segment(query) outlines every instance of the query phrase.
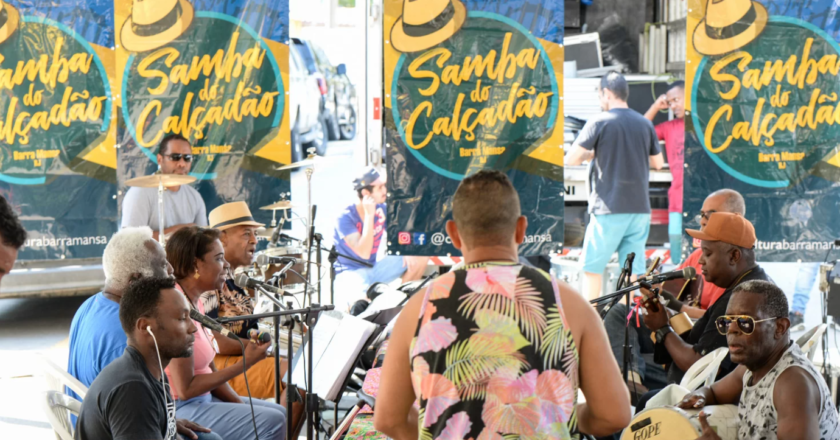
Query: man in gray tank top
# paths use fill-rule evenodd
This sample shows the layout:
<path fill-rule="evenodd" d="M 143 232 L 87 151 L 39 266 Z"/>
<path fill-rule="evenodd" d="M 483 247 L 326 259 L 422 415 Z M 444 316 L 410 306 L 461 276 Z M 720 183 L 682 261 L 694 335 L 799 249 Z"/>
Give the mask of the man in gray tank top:
<path fill-rule="evenodd" d="M 682 409 L 696 409 L 706 405 L 739 404 L 739 440 L 754 439 L 810 439 L 833 440 L 840 439 L 840 422 L 828 386 L 817 369 L 795 343 L 790 340 L 790 325 L 788 304 L 784 293 L 772 283 L 757 280 L 744 283 L 737 287 L 730 299 L 726 314 L 717 319 L 718 331 L 726 334 L 732 361 L 741 365 L 731 373 L 710 387 L 702 388 L 687 396 L 679 405 Z M 719 439 L 702 414 L 700 419 L 704 433 L 699 439 Z"/>

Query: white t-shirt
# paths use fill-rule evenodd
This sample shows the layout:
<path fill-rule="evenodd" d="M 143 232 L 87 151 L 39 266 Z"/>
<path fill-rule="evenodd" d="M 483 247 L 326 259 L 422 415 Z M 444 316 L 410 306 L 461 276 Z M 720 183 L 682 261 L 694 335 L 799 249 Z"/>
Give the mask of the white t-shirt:
<path fill-rule="evenodd" d="M 164 229 L 177 225 L 193 223 L 204 227 L 208 226 L 208 221 L 205 204 L 197 190 L 187 185 L 181 185 L 178 191 L 164 190 L 164 210 L 165 220 Z M 144 188 L 132 187 L 127 192 L 124 198 L 122 206 L 121 228 L 141 226 L 149 226 L 154 231 L 159 231 L 158 200 L 158 188 Z"/>

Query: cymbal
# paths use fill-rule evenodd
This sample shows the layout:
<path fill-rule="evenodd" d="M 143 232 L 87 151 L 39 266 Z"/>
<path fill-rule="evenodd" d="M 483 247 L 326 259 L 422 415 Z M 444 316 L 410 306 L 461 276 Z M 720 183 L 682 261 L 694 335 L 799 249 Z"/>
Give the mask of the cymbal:
<path fill-rule="evenodd" d="M 125 182 L 127 186 L 132 187 L 153 188 L 157 188 L 161 182 L 164 187 L 171 187 L 183 185 L 191 183 L 197 180 L 195 177 L 187 175 L 167 174 L 154 174 L 152 175 L 136 177 Z"/>
<path fill-rule="evenodd" d="M 280 210 L 291 209 L 293 206 L 291 202 L 286 200 L 282 200 L 272 204 L 268 205 L 258 208 L 261 210 Z"/>
<path fill-rule="evenodd" d="M 284 170 L 300 168 L 311 167 L 315 166 L 317 156 L 311 155 L 305 159 L 291 164 L 276 168 L 278 170 Z"/>

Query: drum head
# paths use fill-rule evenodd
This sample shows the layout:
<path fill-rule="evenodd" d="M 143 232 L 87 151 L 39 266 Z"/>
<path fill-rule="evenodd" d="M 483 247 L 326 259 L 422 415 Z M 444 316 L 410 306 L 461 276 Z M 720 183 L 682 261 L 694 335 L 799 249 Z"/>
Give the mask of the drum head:
<path fill-rule="evenodd" d="M 654 408 L 645 410 L 634 417 L 629 427 L 622 433 L 621 440 L 695 440 L 700 436 L 699 421 L 691 418 L 687 413 L 677 408 Z"/>

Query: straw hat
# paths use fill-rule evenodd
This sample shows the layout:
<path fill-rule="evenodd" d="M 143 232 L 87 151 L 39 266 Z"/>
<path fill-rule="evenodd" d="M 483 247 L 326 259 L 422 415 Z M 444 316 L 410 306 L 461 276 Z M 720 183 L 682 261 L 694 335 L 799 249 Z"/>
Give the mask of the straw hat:
<path fill-rule="evenodd" d="M 153 50 L 165 45 L 176 39 L 185 32 L 192 22 L 195 16 L 194 6 L 187 0 L 133 0 L 131 14 L 123 25 L 120 33 L 122 46 L 127 50 L 135 52 L 143 52 Z"/>
<path fill-rule="evenodd" d="M 222 231 L 236 226 L 243 225 L 258 227 L 264 226 L 264 224 L 256 222 L 253 217 L 250 210 L 244 201 L 239 201 L 221 205 L 210 212 L 209 217 L 209 228 L 215 229 Z"/>
<path fill-rule="evenodd" d="M 712 56 L 728 53 L 740 48 L 753 41 L 764 29 L 768 20 L 768 14 L 766 8 L 760 3 L 749 0 L 708 0 L 707 4 L 706 15 L 700 22 L 695 30 L 693 37 L 694 48 L 700 54 Z"/>
<path fill-rule="evenodd" d="M 18 29 L 20 22 L 20 15 L 17 9 L 12 6 L 6 4 L 4 1 L 0 0 L 0 43 L 4 42 Z"/>
<path fill-rule="evenodd" d="M 404 0 L 403 14 L 397 21 L 391 31 L 391 44 L 397 50 L 404 53 L 418 52 L 435 46 L 445 41 L 454 35 L 463 25 L 467 16 L 466 8 L 460 0 Z"/>

